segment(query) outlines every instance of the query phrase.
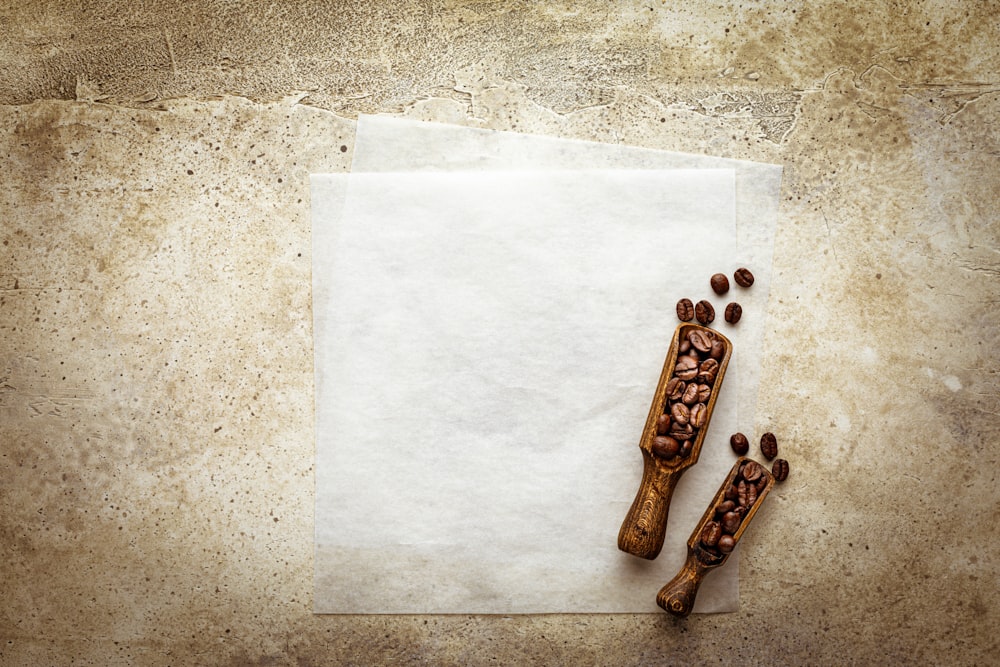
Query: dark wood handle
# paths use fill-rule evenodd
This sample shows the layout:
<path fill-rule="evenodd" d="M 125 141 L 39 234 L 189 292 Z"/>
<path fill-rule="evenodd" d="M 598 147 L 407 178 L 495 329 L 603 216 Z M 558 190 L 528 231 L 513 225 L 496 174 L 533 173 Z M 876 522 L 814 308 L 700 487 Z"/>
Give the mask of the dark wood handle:
<path fill-rule="evenodd" d="M 671 496 L 682 471 L 663 471 L 653 460 L 650 454 L 643 451 L 644 463 L 643 476 L 636 496 L 622 524 L 618 538 L 619 549 L 633 555 L 648 559 L 655 559 L 661 550 L 665 535 Z"/>
<path fill-rule="evenodd" d="M 690 553 L 684 565 L 677 575 L 660 590 L 657 596 L 657 604 L 667 612 L 678 617 L 687 617 L 693 609 L 697 593 L 703 578 L 708 570 L 700 561 Z"/>

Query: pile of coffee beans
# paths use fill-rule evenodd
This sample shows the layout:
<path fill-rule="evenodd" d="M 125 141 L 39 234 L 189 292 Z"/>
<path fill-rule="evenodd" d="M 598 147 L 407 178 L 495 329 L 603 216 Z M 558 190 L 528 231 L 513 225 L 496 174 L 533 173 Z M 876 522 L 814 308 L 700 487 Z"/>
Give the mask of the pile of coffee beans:
<path fill-rule="evenodd" d="M 695 328 L 678 342 L 678 353 L 672 375 L 666 384 L 666 399 L 663 413 L 657 419 L 656 434 L 651 443 L 651 450 L 654 455 L 665 460 L 688 457 L 698 432 L 708 423 L 708 406 L 720 367 L 720 361 L 725 355 L 726 350 L 724 341 L 712 331 Z"/>
<path fill-rule="evenodd" d="M 747 460 L 740 464 L 739 470 L 714 511 L 713 518 L 705 524 L 699 537 L 700 542 L 703 549 L 717 556 L 728 554 L 736 547 L 735 534 L 767 485 L 767 474 L 763 467 L 755 461 Z"/>
<path fill-rule="evenodd" d="M 706 300 L 702 300 L 695 304 L 689 299 L 683 298 L 677 302 L 676 311 L 679 320 L 686 322 L 696 319 L 701 324 L 706 326 L 715 320 L 715 310 L 712 304 Z M 728 277 L 722 273 L 716 273 L 710 277 L 710 285 L 714 293 L 721 296 L 729 291 L 730 285 Z M 742 316 L 742 306 L 736 302 L 730 302 L 724 309 L 724 318 L 727 323 L 732 324 L 738 323 Z M 744 288 L 750 287 L 754 281 L 754 277 L 748 268 L 740 267 L 734 273 L 733 278 L 737 285 Z"/>

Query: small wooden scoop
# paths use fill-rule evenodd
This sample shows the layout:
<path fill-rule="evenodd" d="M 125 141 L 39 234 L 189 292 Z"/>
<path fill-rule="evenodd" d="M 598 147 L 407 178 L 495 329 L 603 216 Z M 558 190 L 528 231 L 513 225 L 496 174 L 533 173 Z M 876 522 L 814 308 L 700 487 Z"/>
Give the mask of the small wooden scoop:
<path fill-rule="evenodd" d="M 678 574 L 660 590 L 657 596 L 657 604 L 666 611 L 678 617 L 684 617 L 691 613 L 698 589 L 705 575 L 711 570 L 724 564 L 775 482 L 773 476 L 760 464 L 742 456 L 733 467 L 689 539 L 687 559 Z M 732 532 L 733 523 L 730 516 L 730 524 L 724 528 L 727 512 L 721 511 L 729 508 L 729 502 L 737 508 L 734 514 L 739 514 L 738 527 Z M 753 476 L 753 482 L 748 482 L 744 478 Z M 739 489 L 744 489 L 742 498 Z M 750 486 L 755 487 L 751 493 Z"/>
<path fill-rule="evenodd" d="M 707 327 L 686 323 L 678 326 L 672 339 L 639 444 L 644 462 L 643 476 L 636 496 L 619 532 L 618 545 L 622 551 L 647 559 L 655 559 L 664 543 L 670 500 L 674 489 L 684 471 L 697 462 L 732 351 L 732 344 L 725 336 Z M 666 434 L 658 434 L 664 414 L 671 414 L 671 407 L 684 401 L 669 396 L 668 387 L 675 391 L 678 381 L 686 388 L 691 384 L 711 391 L 706 400 L 703 394 L 691 407 L 698 406 L 700 425 L 690 434 L 680 432 L 673 438 L 670 430 L 684 426 L 672 418 Z M 693 358 L 698 360 L 698 371 L 692 375 L 690 367 Z M 713 345 L 712 349 L 703 352 L 707 341 Z M 669 455 L 676 444 L 680 444 L 676 454 Z M 707 367 L 701 374 L 702 363 Z M 684 362 L 678 367 L 679 358 Z"/>

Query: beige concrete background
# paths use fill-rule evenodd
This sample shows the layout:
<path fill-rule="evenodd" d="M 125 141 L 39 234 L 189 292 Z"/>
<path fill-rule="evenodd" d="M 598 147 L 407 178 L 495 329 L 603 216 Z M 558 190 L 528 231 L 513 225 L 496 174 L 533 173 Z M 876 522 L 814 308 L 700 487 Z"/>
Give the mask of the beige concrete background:
<path fill-rule="evenodd" d="M 1000 9 L 987 2 L 743 3 L 735 7 L 706 2 L 462 2 L 38 1 L 0 4 L 0 665 L 648 664 L 992 664 L 998 647 L 1000 353 Z M 358 112 L 392 113 L 471 125 L 776 162 L 786 166 L 757 423 L 746 430 L 776 432 L 792 470 L 744 541 L 741 612 L 679 621 L 664 615 L 332 617 L 311 615 L 313 452 L 308 173 L 348 169 Z"/>

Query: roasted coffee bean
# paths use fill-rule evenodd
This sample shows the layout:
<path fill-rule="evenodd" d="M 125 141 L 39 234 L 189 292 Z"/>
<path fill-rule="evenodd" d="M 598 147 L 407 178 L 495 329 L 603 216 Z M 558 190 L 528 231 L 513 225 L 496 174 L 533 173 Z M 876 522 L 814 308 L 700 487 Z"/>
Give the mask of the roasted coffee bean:
<path fill-rule="evenodd" d="M 688 439 L 689 440 L 684 440 L 681 444 L 681 448 L 679 454 L 682 457 L 687 457 L 690 453 L 693 447 L 692 440 Z"/>
<path fill-rule="evenodd" d="M 721 515 L 731 511 L 737 507 L 734 501 L 729 500 L 725 500 L 720 503 L 716 509 L 716 513 Z"/>
<path fill-rule="evenodd" d="M 694 330 L 689 333 L 687 338 L 693 348 L 702 353 L 708 354 L 711 351 L 713 342 L 715 337 L 708 332 L 701 330 Z"/>
<path fill-rule="evenodd" d="M 738 513 L 730 511 L 723 515 L 720 521 L 720 526 L 725 533 L 734 534 L 738 529 L 742 521 L 742 517 Z"/>
<path fill-rule="evenodd" d="M 721 553 L 726 554 L 732 552 L 735 547 L 735 539 L 730 535 L 722 535 L 719 539 L 716 546 Z"/>
<path fill-rule="evenodd" d="M 707 325 L 714 321 L 715 315 L 714 307 L 708 301 L 702 300 L 695 305 L 695 316 L 698 322 L 704 325 Z"/>
<path fill-rule="evenodd" d="M 747 494 L 746 503 L 743 504 L 747 511 L 753 506 L 756 501 L 758 494 L 757 486 L 752 483 L 747 483 Z"/>
<path fill-rule="evenodd" d="M 736 486 L 737 492 L 737 502 L 740 506 L 744 506 L 744 507 L 748 505 L 748 484 L 744 480 L 740 480 Z"/>
<path fill-rule="evenodd" d="M 749 482 L 755 482 L 762 477 L 764 470 L 762 466 L 754 461 L 747 461 L 743 466 L 741 474 L 744 479 Z"/>
<path fill-rule="evenodd" d="M 673 377 L 667 382 L 666 389 L 666 398 L 673 401 L 679 400 L 686 388 L 686 383 L 677 377 Z"/>
<path fill-rule="evenodd" d="M 664 435 L 668 433 L 671 422 L 671 417 L 669 413 L 663 413 L 658 416 L 656 424 L 656 433 L 659 435 Z"/>
<path fill-rule="evenodd" d="M 758 496 L 763 492 L 767 485 L 767 477 L 762 475 L 756 482 L 756 487 Z"/>
<path fill-rule="evenodd" d="M 688 384 L 681 398 L 681 402 L 686 405 L 691 406 L 698 403 L 698 384 L 693 382 Z"/>
<path fill-rule="evenodd" d="M 685 355 L 678 358 L 674 368 L 674 373 L 677 377 L 686 382 L 695 378 L 699 372 L 699 361 L 697 357 L 692 355 Z"/>
<path fill-rule="evenodd" d="M 682 403 L 675 403 L 671 405 L 671 418 L 674 425 L 681 426 L 688 425 L 690 418 L 690 411 L 688 407 Z"/>
<path fill-rule="evenodd" d="M 703 403 L 696 403 L 690 410 L 689 422 L 692 427 L 698 429 L 702 428 L 708 420 L 708 413 L 707 406 Z"/>
<path fill-rule="evenodd" d="M 680 339 L 678 347 L 678 353 L 682 355 L 689 353 L 691 349 L 691 345 L 689 340 L 685 339 Z"/>
<path fill-rule="evenodd" d="M 736 484 L 732 484 L 724 493 L 725 500 L 733 502 L 738 504 L 738 488 Z"/>
<path fill-rule="evenodd" d="M 676 313 L 679 320 L 686 322 L 690 321 L 694 318 L 695 314 L 694 306 L 691 300 L 686 298 L 681 298 L 676 305 Z"/>
<path fill-rule="evenodd" d="M 729 289 L 729 281 L 726 275 L 721 273 L 715 273 L 710 280 L 710 284 L 714 292 L 719 295 L 726 293 Z"/>
<path fill-rule="evenodd" d="M 754 276 L 748 269 L 740 267 L 734 272 L 734 279 L 736 283 L 742 287 L 750 287 L 754 282 Z"/>
<path fill-rule="evenodd" d="M 725 321 L 731 324 L 735 324 L 740 321 L 742 314 L 742 308 L 739 303 L 733 302 L 726 306 L 724 314 Z"/>
<path fill-rule="evenodd" d="M 782 482 L 787 479 L 789 472 L 789 465 L 787 461 L 781 458 L 774 460 L 772 467 L 772 475 L 777 482 Z"/>
<path fill-rule="evenodd" d="M 733 449 L 734 453 L 740 456 L 747 454 L 749 447 L 749 442 L 745 435 L 741 433 L 736 433 L 731 436 L 730 441 L 731 448 Z"/>
<path fill-rule="evenodd" d="M 762 435 L 760 441 L 760 446 L 762 454 L 769 460 L 773 459 L 777 456 L 778 450 L 777 441 L 775 436 L 773 433 L 767 432 Z"/>
<path fill-rule="evenodd" d="M 701 532 L 700 540 L 705 546 L 712 547 L 716 546 L 722 536 L 722 530 L 719 523 L 710 520 L 703 528 Z"/>
<path fill-rule="evenodd" d="M 697 385 L 698 395 L 698 402 L 705 403 L 707 404 L 711 396 L 711 386 L 704 384 Z"/>
<path fill-rule="evenodd" d="M 653 438 L 651 445 L 651 450 L 653 454 L 660 458 L 669 459 L 676 456 L 680 448 L 680 443 L 672 437 L 666 436 L 657 436 Z"/>
<path fill-rule="evenodd" d="M 725 354 L 725 344 L 720 340 L 716 339 L 713 343 L 712 348 L 710 352 L 710 357 L 717 360 L 721 360 Z"/>
<path fill-rule="evenodd" d="M 712 385 L 716 379 L 720 365 L 715 359 L 709 358 L 700 363 L 694 378 L 700 383 Z"/>
<path fill-rule="evenodd" d="M 675 421 L 671 426 L 669 435 L 679 441 L 686 441 L 690 439 L 694 436 L 694 428 L 689 424 L 679 424 Z"/>

